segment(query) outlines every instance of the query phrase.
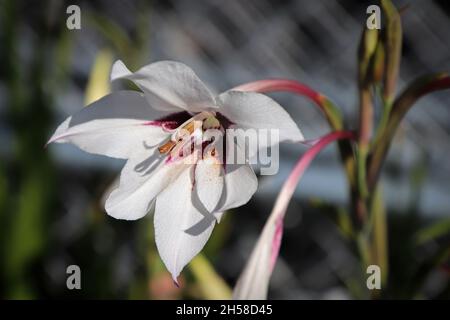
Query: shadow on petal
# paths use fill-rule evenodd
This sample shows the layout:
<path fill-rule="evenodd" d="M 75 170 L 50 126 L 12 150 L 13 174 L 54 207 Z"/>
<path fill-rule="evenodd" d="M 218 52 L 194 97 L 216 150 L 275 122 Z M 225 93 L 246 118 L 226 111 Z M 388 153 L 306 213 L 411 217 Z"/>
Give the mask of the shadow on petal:
<path fill-rule="evenodd" d="M 148 103 L 144 97 L 143 94 L 136 91 L 119 91 L 108 95 L 94 102 L 79 112 L 72 116 L 69 126 L 70 127 L 94 120 L 107 119 L 125 119 L 148 120 L 159 118 L 165 114 L 154 110 Z"/>
<path fill-rule="evenodd" d="M 147 158 L 140 162 L 135 165 L 134 170 L 135 172 L 140 173 L 144 176 L 150 174 L 159 167 L 164 158 L 164 157 L 160 155 L 157 151 L 155 151 Z M 145 142 L 144 141 L 144 147 L 150 150 L 149 151 L 150 153 L 152 148 L 145 146 Z"/>
<path fill-rule="evenodd" d="M 207 230 L 211 225 L 213 222 L 214 224 L 216 220 L 214 216 L 214 215 L 207 213 L 201 220 L 191 227 L 185 230 L 186 233 L 192 236 L 197 236 L 201 234 Z"/>

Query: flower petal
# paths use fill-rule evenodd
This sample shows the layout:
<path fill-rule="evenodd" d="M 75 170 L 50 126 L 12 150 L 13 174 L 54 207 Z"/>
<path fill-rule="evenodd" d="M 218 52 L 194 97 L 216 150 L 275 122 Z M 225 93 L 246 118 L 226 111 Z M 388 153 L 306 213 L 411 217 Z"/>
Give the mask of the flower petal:
<path fill-rule="evenodd" d="M 198 161 L 195 170 L 195 186 L 196 194 L 201 202 L 210 213 L 213 212 L 221 198 L 224 185 L 223 166 L 215 157 L 206 157 L 203 159 Z"/>
<path fill-rule="evenodd" d="M 156 244 L 160 255 L 164 263 L 175 281 L 183 268 L 193 257 L 199 253 L 206 243 L 210 236 L 215 224 L 215 219 L 213 215 L 199 208 L 196 204 L 192 202 L 192 192 L 193 174 L 191 169 L 186 169 L 178 178 L 177 180 L 168 187 L 157 197 L 156 202 L 154 219 Z"/>
<path fill-rule="evenodd" d="M 245 129 L 251 128 L 260 129 L 278 129 L 280 141 L 291 141 L 296 142 L 304 140 L 302 133 L 290 116 L 279 104 L 269 97 L 263 94 L 252 92 L 228 91 L 221 94 L 216 98 L 216 102 L 219 107 L 219 112 L 239 127 Z"/>
<path fill-rule="evenodd" d="M 165 158 L 160 155 L 156 148 L 148 151 L 147 157 L 142 156 L 128 160 L 121 173 L 120 182 L 119 187 L 113 190 L 105 202 L 105 208 L 108 214 L 116 219 L 135 220 L 143 217 L 148 213 L 152 200 L 171 183 L 177 179 L 178 177 L 188 166 L 181 161 L 177 162 L 166 163 Z"/>
<path fill-rule="evenodd" d="M 251 166 L 247 165 L 227 165 L 225 170 L 226 172 L 224 178 L 225 185 L 224 186 L 224 192 L 222 193 L 222 197 L 217 207 L 216 211 L 222 212 L 226 210 L 241 206 L 248 202 L 256 191 L 258 183 L 257 178 Z"/>
<path fill-rule="evenodd" d="M 155 114 L 151 109 L 141 93 L 130 91 L 121 91 L 106 96 L 98 100 L 92 104 L 84 108 L 76 114 L 68 118 L 58 127 L 48 143 L 56 142 L 61 143 L 71 143 L 77 146 L 84 151 L 91 153 L 104 155 L 116 158 L 129 158 L 135 153 L 145 149 L 160 142 L 167 134 L 158 126 L 145 125 Z"/>
<path fill-rule="evenodd" d="M 340 139 L 355 139 L 354 132 L 339 131 L 335 131 L 319 139 L 300 159 L 284 184 L 278 196 L 271 213 L 266 222 L 258 240 L 244 269 L 239 278 L 233 291 L 233 299 L 266 299 L 271 275 L 278 257 L 283 231 L 283 222 L 289 203 L 299 181 L 315 156 L 330 143 Z"/>
<path fill-rule="evenodd" d="M 244 269 L 239 278 L 233 291 L 233 299 L 240 300 L 255 299 L 259 300 L 266 299 L 270 279 L 274 265 L 274 252 L 277 256 L 280 245 L 283 227 L 283 222 L 282 218 L 277 220 L 271 215 L 267 221 L 261 234 Z"/>
<path fill-rule="evenodd" d="M 121 78 L 126 78 L 136 83 L 144 93 L 150 104 L 153 107 L 159 110 L 170 111 L 179 111 L 180 108 L 191 112 L 199 112 L 208 109 L 215 108 L 214 98 L 210 91 L 194 72 L 194 71 L 184 64 L 172 61 L 162 61 L 150 64 L 133 73 L 119 60 L 114 63 L 111 74 L 111 81 Z"/>

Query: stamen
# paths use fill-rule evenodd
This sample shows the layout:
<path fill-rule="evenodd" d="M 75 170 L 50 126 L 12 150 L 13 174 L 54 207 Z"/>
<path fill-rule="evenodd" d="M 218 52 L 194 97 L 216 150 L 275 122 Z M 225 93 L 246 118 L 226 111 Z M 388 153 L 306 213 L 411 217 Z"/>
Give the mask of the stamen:
<path fill-rule="evenodd" d="M 170 152 L 176 145 L 176 143 L 174 141 L 170 140 L 169 141 L 162 145 L 163 146 L 158 147 L 160 154 L 166 154 Z"/>
<path fill-rule="evenodd" d="M 195 128 L 195 121 L 192 121 L 188 123 L 181 129 L 187 130 L 190 133 L 188 134 L 192 134 Z"/>
<path fill-rule="evenodd" d="M 220 127 L 220 123 L 218 119 L 214 116 L 210 116 L 204 120 L 202 126 L 203 130 L 214 129 L 219 129 Z"/>
<path fill-rule="evenodd" d="M 189 150 L 184 150 L 185 147 L 189 148 L 190 143 L 190 154 L 194 151 L 194 134 L 201 134 L 201 130 L 205 131 L 209 129 L 221 129 L 221 124 L 220 122 L 213 113 L 205 111 L 195 115 L 190 119 L 181 124 L 173 133 L 171 139 L 166 142 L 158 148 L 160 154 L 169 154 L 169 157 L 182 158 L 185 152 Z M 214 136 L 206 141 L 202 141 L 202 149 L 201 153 L 203 154 L 203 150 L 210 144 L 214 142 Z M 213 158 L 216 154 L 215 148 L 212 152 Z"/>

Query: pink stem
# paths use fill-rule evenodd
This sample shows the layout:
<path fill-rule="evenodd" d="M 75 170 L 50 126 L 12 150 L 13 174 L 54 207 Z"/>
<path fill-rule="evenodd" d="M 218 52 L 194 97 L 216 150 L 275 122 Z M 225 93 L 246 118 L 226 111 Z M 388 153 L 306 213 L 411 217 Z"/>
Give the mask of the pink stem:
<path fill-rule="evenodd" d="M 289 203 L 300 179 L 311 162 L 322 149 L 332 142 L 342 139 L 348 139 L 355 140 L 355 134 L 350 131 L 334 131 L 322 137 L 309 149 L 306 152 L 299 160 L 283 186 L 278 196 L 274 207 L 271 216 L 276 218 L 276 232 L 272 242 L 271 263 L 271 269 L 273 268 L 278 256 L 281 241 L 283 225 L 283 219 Z"/>
<path fill-rule="evenodd" d="M 274 92 L 279 91 L 283 91 L 295 93 L 306 97 L 313 101 L 318 106 L 323 110 L 323 95 L 317 92 L 308 86 L 294 80 L 280 79 L 266 79 L 247 83 L 236 87 L 231 90 L 240 91 L 251 91 L 263 93 Z"/>

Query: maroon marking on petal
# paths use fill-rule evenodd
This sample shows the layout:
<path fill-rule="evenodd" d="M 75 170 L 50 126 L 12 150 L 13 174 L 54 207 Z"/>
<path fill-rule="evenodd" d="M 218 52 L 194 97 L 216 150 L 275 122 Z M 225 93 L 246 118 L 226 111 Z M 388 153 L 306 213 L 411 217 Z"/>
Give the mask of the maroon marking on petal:
<path fill-rule="evenodd" d="M 192 117 L 188 112 L 184 111 L 176 113 L 175 113 L 167 115 L 167 116 L 144 123 L 144 125 L 148 125 L 159 126 L 166 130 L 173 130 L 177 128 L 182 124 Z"/>
<path fill-rule="evenodd" d="M 219 121 L 222 126 L 225 130 L 230 127 L 230 126 L 235 124 L 230 120 L 219 112 L 217 112 L 216 115 L 216 117 Z"/>
<path fill-rule="evenodd" d="M 227 172 L 226 167 L 227 163 L 227 137 L 226 130 L 233 125 L 236 125 L 233 122 L 219 112 L 218 113 L 217 111 L 216 116 L 225 132 L 222 138 L 223 139 L 222 150 L 222 163 L 225 174 Z"/>
<path fill-rule="evenodd" d="M 223 136 L 222 151 L 222 164 L 224 171 L 225 175 L 227 172 L 226 168 L 227 164 L 227 137 L 226 132 Z"/>
<path fill-rule="evenodd" d="M 192 188 L 191 190 L 193 191 L 195 187 L 196 181 L 195 176 L 197 165 L 198 164 L 194 164 L 193 170 L 193 174 L 192 179 L 193 177 L 192 184 Z"/>
<path fill-rule="evenodd" d="M 172 121 L 166 121 L 168 122 L 163 122 L 162 126 L 163 128 L 164 129 L 169 131 L 174 130 L 179 127 L 179 126 L 178 122 Z"/>
<path fill-rule="evenodd" d="M 166 159 L 165 160 L 165 164 L 170 164 L 172 162 L 173 158 L 171 155 L 168 155 Z"/>
<path fill-rule="evenodd" d="M 206 151 L 206 147 L 210 145 L 213 142 L 210 140 L 205 140 L 207 141 L 203 141 L 201 145 L 201 154 L 203 160 L 204 157 L 204 152 Z"/>
<path fill-rule="evenodd" d="M 144 123 L 144 125 L 152 126 L 156 126 L 160 127 L 164 130 L 169 131 L 176 129 L 178 127 L 178 123 L 173 121 L 172 122 L 166 121 L 168 122 L 164 122 L 156 120 L 154 121 L 149 121 Z"/>
<path fill-rule="evenodd" d="M 181 112 L 173 113 L 161 118 L 155 120 L 155 121 L 164 122 L 174 122 L 178 124 L 178 126 L 185 122 L 192 117 L 192 115 L 185 111 L 183 111 Z"/>
<path fill-rule="evenodd" d="M 143 123 L 143 125 L 154 126 L 162 127 L 163 123 L 162 122 L 154 121 L 150 121 Z"/>

